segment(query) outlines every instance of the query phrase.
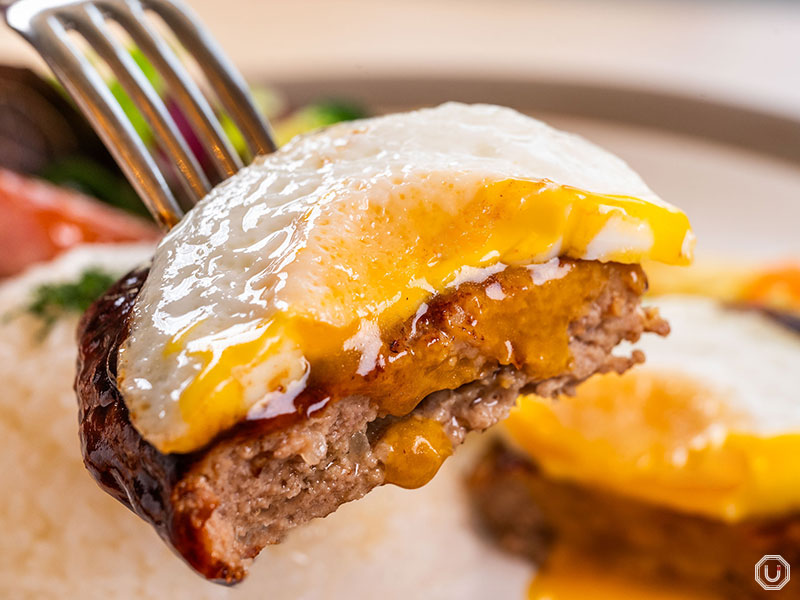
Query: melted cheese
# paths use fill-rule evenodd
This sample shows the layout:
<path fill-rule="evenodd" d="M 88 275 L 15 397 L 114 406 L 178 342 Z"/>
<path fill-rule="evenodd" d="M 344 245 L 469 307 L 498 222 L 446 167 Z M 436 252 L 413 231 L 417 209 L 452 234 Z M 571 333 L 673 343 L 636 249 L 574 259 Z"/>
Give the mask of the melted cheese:
<path fill-rule="evenodd" d="M 446 458 L 452 454 L 452 443 L 441 425 L 436 421 L 425 418 L 412 417 L 391 425 L 381 439 L 383 459 L 385 470 L 385 481 L 406 488 L 418 488 L 432 479 Z"/>
<path fill-rule="evenodd" d="M 338 125 L 298 139 L 236 174 L 199 203 L 159 245 L 149 276 L 136 303 L 129 336 L 119 355 L 119 381 L 134 424 L 145 437 L 163 452 L 189 452 L 241 420 L 274 416 L 302 390 L 317 364 L 332 357 L 358 356 L 355 377 L 374 372 L 382 331 L 412 316 L 431 298 L 479 274 L 513 265 L 544 263 L 557 256 L 634 263 L 646 258 L 682 265 L 690 261 L 693 239 L 685 214 L 659 200 L 623 162 L 582 139 L 558 131 L 506 108 L 449 104 L 438 108 Z"/>
<path fill-rule="evenodd" d="M 800 360 L 800 339 L 759 315 L 724 309 L 711 300 L 683 297 L 660 298 L 661 312 L 671 322 L 672 333 L 668 342 L 643 341 L 649 364 L 621 377 L 614 375 L 596 377 L 583 384 L 575 398 L 563 398 L 554 403 L 532 397 L 523 397 L 505 425 L 514 441 L 540 464 L 548 475 L 605 488 L 623 495 L 689 512 L 731 521 L 800 509 L 800 422 L 795 373 Z"/>

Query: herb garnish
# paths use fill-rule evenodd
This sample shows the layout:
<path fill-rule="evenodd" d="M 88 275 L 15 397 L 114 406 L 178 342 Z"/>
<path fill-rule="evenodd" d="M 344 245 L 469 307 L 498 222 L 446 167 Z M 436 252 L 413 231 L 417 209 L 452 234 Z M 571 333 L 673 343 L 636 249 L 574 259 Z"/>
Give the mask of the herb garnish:
<path fill-rule="evenodd" d="M 59 318 L 69 313 L 82 313 L 114 283 L 116 277 L 97 268 L 90 268 L 83 272 L 77 281 L 62 283 L 49 283 L 41 285 L 34 291 L 31 302 L 25 307 L 25 311 L 41 319 L 43 323 L 43 334 L 46 334 Z"/>

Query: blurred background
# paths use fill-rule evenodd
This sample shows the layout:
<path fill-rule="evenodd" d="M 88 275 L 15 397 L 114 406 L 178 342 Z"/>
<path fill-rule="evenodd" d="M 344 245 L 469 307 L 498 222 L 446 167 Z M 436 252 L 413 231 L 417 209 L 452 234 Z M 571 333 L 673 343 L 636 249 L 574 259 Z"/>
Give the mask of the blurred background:
<path fill-rule="evenodd" d="M 247 76 L 277 81 L 313 78 L 464 75 L 488 77 L 537 77 L 624 84 L 683 91 L 705 97 L 719 98 L 796 115 L 800 114 L 800 86 L 796 85 L 800 56 L 800 3 L 784 0 L 610 0 L 606 1 L 462 0 L 296 0 L 292 2 L 256 2 L 249 0 L 192 0 L 188 2 Z M 33 54 L 21 40 L 10 34 L 0 36 L 0 55 L 7 61 L 35 61 Z"/>

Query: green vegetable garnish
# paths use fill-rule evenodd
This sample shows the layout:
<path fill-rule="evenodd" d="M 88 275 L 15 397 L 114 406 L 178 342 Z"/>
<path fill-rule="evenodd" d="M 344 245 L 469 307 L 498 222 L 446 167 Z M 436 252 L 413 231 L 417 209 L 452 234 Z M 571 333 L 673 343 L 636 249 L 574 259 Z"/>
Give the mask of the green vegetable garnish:
<path fill-rule="evenodd" d="M 334 99 L 327 99 L 312 104 L 308 108 L 316 112 L 320 121 L 326 124 L 333 124 L 338 122 L 355 120 L 367 117 L 369 113 L 359 104 L 348 100 Z"/>
<path fill-rule="evenodd" d="M 67 314 L 81 314 L 114 283 L 116 277 L 106 272 L 96 268 L 90 268 L 83 272 L 78 281 L 54 284 L 43 284 L 34 291 L 31 302 L 25 307 L 25 311 L 41 319 L 43 323 L 43 335 L 47 333 L 56 321 Z"/>
<path fill-rule="evenodd" d="M 335 99 L 328 99 L 319 101 L 308 105 L 296 111 L 286 118 L 276 123 L 274 127 L 278 145 L 282 145 L 297 135 L 340 122 L 354 120 L 368 116 L 365 110 L 359 105 L 353 102 Z"/>

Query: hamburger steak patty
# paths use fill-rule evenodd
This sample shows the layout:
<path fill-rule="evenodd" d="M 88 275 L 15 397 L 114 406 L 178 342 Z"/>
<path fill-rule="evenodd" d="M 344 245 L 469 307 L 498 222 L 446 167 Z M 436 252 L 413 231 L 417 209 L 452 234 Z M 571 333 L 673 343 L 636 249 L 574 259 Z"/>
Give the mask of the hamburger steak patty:
<path fill-rule="evenodd" d="M 622 578 L 639 577 L 649 581 L 679 581 L 712 591 L 713 595 L 734 600 L 755 600 L 763 597 L 763 591 L 753 579 L 753 566 L 765 554 L 780 554 L 792 564 L 800 562 L 800 514 L 795 513 L 730 522 L 690 513 L 627 497 L 597 487 L 547 476 L 534 461 L 502 442 L 496 442 L 482 457 L 467 480 L 471 498 L 481 521 L 500 546 L 513 553 L 525 556 L 538 564 L 545 564 L 556 543 L 567 547 L 601 565 L 604 570 L 621 574 Z M 789 589 L 787 598 L 800 596 Z"/>
<path fill-rule="evenodd" d="M 265 545 L 279 542 L 292 527 L 331 513 L 343 503 L 359 498 L 386 481 L 387 448 L 381 437 L 391 425 L 416 419 L 437 421 L 453 445 L 460 444 L 468 432 L 484 430 L 505 417 L 521 390 L 549 396 L 568 391 L 595 372 L 622 371 L 644 358 L 638 351 L 627 357 L 612 356 L 612 348 L 623 339 L 635 341 L 644 330 L 666 335 L 669 326 L 653 311 L 641 308 L 638 301 L 647 284 L 639 266 L 563 260 L 575 272 L 589 272 L 598 289 L 581 294 L 562 293 L 564 303 L 581 303 L 580 317 L 569 324 L 569 366 L 556 376 L 537 381 L 526 375 L 522 365 L 503 364 L 481 352 L 482 336 L 461 337 L 450 331 L 480 295 L 479 285 L 466 294 L 458 290 L 434 299 L 424 319 L 414 319 L 412 334 L 389 345 L 421 350 L 434 339 L 442 343 L 452 364 L 468 364 L 477 377 L 469 384 L 428 394 L 408 416 L 384 416 L 367 396 L 344 397 L 311 414 L 307 405 L 298 407 L 298 414 L 264 421 L 246 421 L 193 454 L 162 454 L 144 439 L 130 422 L 126 406 L 115 383 L 117 351 L 126 334 L 129 315 L 148 270 L 142 268 L 124 277 L 86 312 L 78 329 L 79 353 L 76 386 L 80 408 L 80 434 L 85 464 L 101 487 L 155 527 L 160 536 L 199 573 L 221 583 L 234 583 L 242 579 L 250 562 Z M 501 273 L 489 279 L 510 284 Z"/>

